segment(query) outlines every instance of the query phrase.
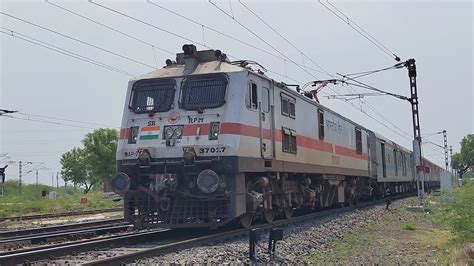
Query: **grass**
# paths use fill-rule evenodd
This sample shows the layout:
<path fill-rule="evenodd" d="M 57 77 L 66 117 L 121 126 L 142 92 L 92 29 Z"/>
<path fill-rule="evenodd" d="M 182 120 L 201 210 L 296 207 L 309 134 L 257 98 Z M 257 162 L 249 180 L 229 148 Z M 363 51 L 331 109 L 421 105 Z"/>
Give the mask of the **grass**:
<path fill-rule="evenodd" d="M 430 194 L 426 200 L 425 212 L 420 212 L 409 207 L 400 208 L 395 212 L 389 213 L 379 221 L 370 223 L 361 228 L 349 232 L 341 239 L 332 239 L 329 252 L 317 249 L 303 258 L 303 262 L 322 264 L 350 264 L 351 260 L 368 250 L 379 250 L 381 254 L 373 254 L 382 262 L 391 261 L 396 264 L 397 257 L 392 257 L 392 251 L 404 247 L 404 241 L 411 242 L 409 251 L 400 253 L 409 261 L 417 261 L 426 258 L 426 254 L 430 254 L 429 260 L 441 265 L 474 265 L 474 254 L 468 254 L 466 247 L 470 243 L 474 243 L 474 183 L 469 183 L 460 188 L 456 188 L 452 195 L 439 192 Z M 382 249 L 373 248 L 378 246 Z M 412 247 L 417 251 L 413 252 Z"/>
<path fill-rule="evenodd" d="M 331 251 L 329 252 L 318 250 L 309 255 L 305 256 L 303 259 L 303 261 L 310 264 L 315 263 L 319 264 L 322 263 L 324 264 L 327 263 L 333 264 L 335 262 L 339 263 L 343 263 L 348 261 L 350 257 L 358 253 L 368 247 L 369 244 L 378 240 L 373 237 L 375 232 L 376 232 L 382 228 L 383 220 L 381 223 L 371 222 L 364 226 L 364 227 L 354 231 L 349 232 L 343 239 L 331 239 Z"/>
<path fill-rule="evenodd" d="M 416 225 L 415 224 L 410 222 L 405 222 L 407 223 L 403 223 L 401 226 L 402 229 L 413 231 L 416 229 Z"/>
<path fill-rule="evenodd" d="M 0 217 L 5 217 L 34 214 L 53 213 L 71 211 L 90 210 L 108 208 L 118 207 L 122 206 L 123 202 L 115 202 L 109 199 L 103 199 L 99 191 L 92 191 L 85 195 L 82 191 L 74 192 L 74 187 L 60 188 L 57 190 L 58 196 L 55 200 L 42 196 L 42 191 L 46 191 L 47 194 L 52 191 L 56 191 L 56 188 L 43 185 L 23 185 L 21 195 L 19 192 L 18 183 L 14 181 L 7 181 L 5 184 L 5 193 L 4 197 L 0 197 Z M 89 199 L 87 204 L 81 204 L 81 198 L 85 196 Z"/>
<path fill-rule="evenodd" d="M 451 264 L 459 262 L 465 264 L 474 265 L 474 254 L 468 255 L 462 250 L 470 243 L 474 243 L 474 181 L 455 190 L 452 196 L 442 193 L 437 196 L 437 201 L 432 205 L 433 220 L 440 225 L 444 226 L 445 230 L 443 234 L 446 240 L 438 241 L 439 246 L 444 251 L 440 253 L 439 259 L 442 264 Z M 435 239 L 439 238 L 439 231 L 427 236 Z"/>

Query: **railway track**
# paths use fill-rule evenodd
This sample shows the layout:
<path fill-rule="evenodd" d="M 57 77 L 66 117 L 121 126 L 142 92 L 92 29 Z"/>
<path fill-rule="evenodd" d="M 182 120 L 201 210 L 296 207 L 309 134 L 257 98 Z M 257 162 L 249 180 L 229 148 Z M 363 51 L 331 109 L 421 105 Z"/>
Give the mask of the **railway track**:
<path fill-rule="evenodd" d="M 28 252 L 20 254 L 11 254 L 7 257 L 0 256 L 0 265 L 4 259 L 8 259 L 16 263 L 21 263 L 38 260 L 51 259 L 51 255 L 55 257 L 63 256 L 72 250 L 76 253 L 98 250 L 95 255 L 83 255 L 77 257 L 59 258 L 47 261 L 53 263 L 92 265 L 116 265 L 126 263 L 130 263 L 138 259 L 155 256 L 198 245 L 209 243 L 213 243 L 247 235 L 249 231 L 248 229 L 237 229 L 224 231 L 218 230 L 211 232 L 203 230 L 187 232 L 165 229 L 162 230 L 129 234 L 98 240 L 93 240 L 84 244 L 75 244 L 47 250 L 39 250 L 35 252 Z M 298 216 L 285 220 L 277 220 L 270 224 L 258 224 L 251 228 L 258 228 L 263 231 L 276 227 L 302 222 L 311 219 L 317 219 L 330 215 L 353 211 L 353 210 L 371 207 L 385 202 L 385 199 L 376 201 L 359 204 L 355 206 L 328 210 L 315 213 Z M 152 246 L 141 245 L 140 247 L 126 247 L 127 245 L 140 243 L 141 244 L 147 241 L 153 242 Z M 412 195 L 401 195 L 390 197 L 394 200 L 407 197 Z M 88 262 L 83 258 L 96 258 Z M 102 248 L 108 248 L 108 250 L 99 250 Z M 46 253 L 50 256 L 45 257 Z"/>
<path fill-rule="evenodd" d="M 41 219 L 48 218 L 64 217 L 69 216 L 76 216 L 101 213 L 114 212 L 123 211 L 123 210 L 122 206 L 118 208 L 111 208 L 98 210 L 80 211 L 75 211 L 58 213 L 50 214 L 42 214 L 34 215 L 20 216 L 4 217 L 0 218 L 0 222 L 6 221 L 31 220 Z"/>
<path fill-rule="evenodd" d="M 123 218 L 117 218 L 113 219 L 106 219 L 79 223 L 67 224 L 37 228 L 17 230 L 13 230 L 0 232 L 0 241 L 8 239 L 30 236 L 34 235 L 35 236 L 43 235 L 47 234 L 65 232 L 72 232 L 75 230 L 79 230 L 87 228 L 92 228 L 102 226 L 111 225 L 124 224 L 125 222 Z"/>
<path fill-rule="evenodd" d="M 0 239 L 0 249 L 9 250 L 21 248 L 25 248 L 27 246 L 57 242 L 72 241 L 80 239 L 97 237 L 102 235 L 118 233 L 124 232 L 133 227 L 132 225 L 124 223 L 119 223 L 117 224 L 103 225 L 99 226 L 95 226 L 88 228 L 80 228 L 76 229 L 59 231 L 57 232 L 36 234 L 32 235 L 11 237 L 3 239 Z"/>
<path fill-rule="evenodd" d="M 62 256 L 68 255 L 72 253 L 76 254 L 82 252 L 117 246 L 119 245 L 134 244 L 146 241 L 150 241 L 158 237 L 169 238 L 170 229 L 158 229 L 144 232 L 130 232 L 117 235 L 106 236 L 99 238 L 81 240 L 35 247 L 2 252 L 0 252 L 0 265 L 6 265 L 29 264 L 30 262 L 48 259 L 53 259 Z"/>

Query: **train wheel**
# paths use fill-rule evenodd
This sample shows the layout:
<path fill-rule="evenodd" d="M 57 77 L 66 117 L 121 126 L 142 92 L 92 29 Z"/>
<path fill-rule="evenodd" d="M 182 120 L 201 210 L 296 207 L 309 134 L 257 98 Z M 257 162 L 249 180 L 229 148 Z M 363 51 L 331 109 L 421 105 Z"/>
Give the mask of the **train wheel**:
<path fill-rule="evenodd" d="M 287 208 L 283 209 L 283 214 L 286 219 L 290 219 L 293 215 L 293 209 L 291 208 Z"/>
<path fill-rule="evenodd" d="M 239 221 L 243 228 L 249 229 L 251 226 L 253 221 L 254 215 L 253 213 L 246 213 L 238 218 Z"/>
<path fill-rule="evenodd" d="M 263 210 L 263 216 L 264 218 L 267 223 L 272 223 L 274 221 L 275 217 L 275 212 L 272 208 L 272 210 Z"/>

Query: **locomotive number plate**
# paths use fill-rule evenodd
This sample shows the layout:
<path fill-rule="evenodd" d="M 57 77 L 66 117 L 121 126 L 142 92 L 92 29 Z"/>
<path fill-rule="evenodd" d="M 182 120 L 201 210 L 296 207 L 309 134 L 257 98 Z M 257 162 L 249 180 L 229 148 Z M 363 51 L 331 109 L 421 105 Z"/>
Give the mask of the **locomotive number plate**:
<path fill-rule="evenodd" d="M 138 151 L 125 151 L 124 153 L 125 157 L 134 157 L 138 156 Z"/>
<path fill-rule="evenodd" d="M 226 147 L 202 147 L 200 148 L 199 149 L 199 154 L 211 154 L 224 153 L 226 149 Z"/>

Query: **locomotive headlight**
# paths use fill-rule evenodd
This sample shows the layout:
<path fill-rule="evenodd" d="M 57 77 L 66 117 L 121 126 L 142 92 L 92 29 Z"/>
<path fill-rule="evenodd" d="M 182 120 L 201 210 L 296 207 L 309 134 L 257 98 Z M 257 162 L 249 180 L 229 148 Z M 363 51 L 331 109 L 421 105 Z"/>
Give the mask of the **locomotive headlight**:
<path fill-rule="evenodd" d="M 209 140 L 217 140 L 219 135 L 220 125 L 220 123 L 218 122 L 212 122 L 210 123 Z"/>
<path fill-rule="evenodd" d="M 171 139 L 174 133 L 173 128 L 171 127 L 166 127 L 165 132 L 165 138 L 167 139 Z"/>
<path fill-rule="evenodd" d="M 126 173 L 120 172 L 116 175 L 116 176 L 112 178 L 111 183 L 113 189 L 115 193 L 124 195 L 129 189 L 130 187 L 130 178 Z"/>
<path fill-rule="evenodd" d="M 181 126 L 177 126 L 174 131 L 174 134 L 176 138 L 181 138 L 181 137 L 183 133 L 183 127 Z"/>
<path fill-rule="evenodd" d="M 219 185 L 220 181 L 219 176 L 213 171 L 209 169 L 207 169 L 200 172 L 197 178 L 197 185 L 200 191 L 206 194 L 208 194 L 212 193 L 216 191 Z"/>

